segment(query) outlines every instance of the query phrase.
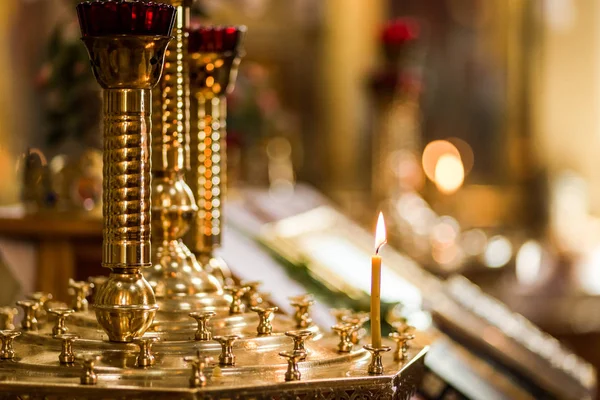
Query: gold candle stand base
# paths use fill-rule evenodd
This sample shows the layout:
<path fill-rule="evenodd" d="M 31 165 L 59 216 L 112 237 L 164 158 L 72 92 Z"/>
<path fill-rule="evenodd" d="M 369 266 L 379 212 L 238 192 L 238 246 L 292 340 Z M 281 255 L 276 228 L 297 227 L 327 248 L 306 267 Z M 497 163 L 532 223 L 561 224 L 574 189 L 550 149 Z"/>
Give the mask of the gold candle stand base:
<path fill-rule="evenodd" d="M 388 346 L 384 346 L 376 348 L 371 345 L 365 345 L 364 348 L 371 353 L 371 361 L 368 367 L 368 373 L 371 375 L 380 375 L 384 373 L 384 369 L 382 359 L 382 353 L 389 352 L 392 348 Z"/>

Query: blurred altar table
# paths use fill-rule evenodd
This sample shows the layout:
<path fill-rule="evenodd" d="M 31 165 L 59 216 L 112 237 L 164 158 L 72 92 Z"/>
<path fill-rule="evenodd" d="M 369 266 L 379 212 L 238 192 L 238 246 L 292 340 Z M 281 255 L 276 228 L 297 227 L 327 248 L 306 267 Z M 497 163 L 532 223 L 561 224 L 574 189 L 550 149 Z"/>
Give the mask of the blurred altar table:
<path fill-rule="evenodd" d="M 0 207 L 0 238 L 4 238 L 16 243 L 27 243 L 33 246 L 35 254 L 33 267 L 36 276 L 35 290 L 52 293 L 57 299 L 65 301 L 69 298 L 68 291 L 68 278 L 83 279 L 88 276 L 102 274 L 101 263 L 102 219 L 90 216 L 86 217 L 79 214 L 41 212 L 33 215 L 27 215 L 21 206 Z M 0 249 L 3 254 L 11 251 L 11 243 L 3 243 Z M 18 269 L 28 267 L 17 265 Z"/>

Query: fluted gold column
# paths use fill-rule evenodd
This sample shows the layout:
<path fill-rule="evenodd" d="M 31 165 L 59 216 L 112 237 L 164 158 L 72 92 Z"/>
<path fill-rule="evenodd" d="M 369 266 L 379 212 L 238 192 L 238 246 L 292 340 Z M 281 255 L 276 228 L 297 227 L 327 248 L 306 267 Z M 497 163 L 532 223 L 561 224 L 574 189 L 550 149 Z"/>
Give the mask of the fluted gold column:
<path fill-rule="evenodd" d="M 154 290 L 163 310 L 178 310 L 182 307 L 187 308 L 194 302 L 194 298 L 183 298 L 187 296 L 204 297 L 208 295 L 222 295 L 222 289 L 217 279 L 203 271 L 196 258 L 184 244 L 181 238 L 188 231 L 190 222 L 196 213 L 197 206 L 192 193 L 184 178 L 185 169 L 189 164 L 189 82 L 187 41 L 191 0 L 171 0 L 167 1 L 178 10 L 173 31 L 174 39 L 169 46 L 165 55 L 165 65 L 162 78 L 154 90 L 153 117 L 152 213 L 152 226 L 153 244 L 152 259 L 153 267 L 144 273 Z"/>
<path fill-rule="evenodd" d="M 113 269 L 134 269 L 150 266 L 150 152 L 149 139 L 151 123 L 150 118 L 151 91 L 147 89 L 105 89 L 104 94 L 104 138 L 103 161 L 104 168 L 103 191 L 104 238 L 103 243 L 103 266 Z"/>

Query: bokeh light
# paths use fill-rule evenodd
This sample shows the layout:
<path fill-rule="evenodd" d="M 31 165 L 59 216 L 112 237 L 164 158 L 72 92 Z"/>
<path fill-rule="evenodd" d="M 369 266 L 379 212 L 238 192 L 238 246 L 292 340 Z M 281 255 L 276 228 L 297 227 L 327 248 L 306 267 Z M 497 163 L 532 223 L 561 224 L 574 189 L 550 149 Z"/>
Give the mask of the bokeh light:
<path fill-rule="evenodd" d="M 444 154 L 439 158 L 435 168 L 434 182 L 440 191 L 445 194 L 451 194 L 457 191 L 462 185 L 464 181 L 465 173 L 462 161 L 461 161 L 460 157 L 453 154 Z"/>
<path fill-rule="evenodd" d="M 487 267 L 492 268 L 500 268 L 506 265 L 510 260 L 512 256 L 512 246 L 510 242 L 507 238 L 503 236 L 498 235 L 489 239 L 484 255 L 484 262 Z"/>

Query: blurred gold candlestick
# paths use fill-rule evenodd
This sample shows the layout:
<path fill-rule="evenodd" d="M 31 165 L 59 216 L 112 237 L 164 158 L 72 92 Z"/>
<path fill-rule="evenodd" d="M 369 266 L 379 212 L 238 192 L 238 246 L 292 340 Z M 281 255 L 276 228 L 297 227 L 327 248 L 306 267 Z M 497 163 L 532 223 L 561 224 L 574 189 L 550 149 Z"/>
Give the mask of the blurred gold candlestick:
<path fill-rule="evenodd" d="M 185 171 L 189 166 L 189 133 L 190 127 L 189 116 L 189 64 L 187 46 L 190 12 L 193 0 L 163 0 L 176 8 L 177 13 L 173 30 L 174 39 L 167 48 L 163 76 L 153 92 L 154 101 L 153 105 L 152 170 L 152 237 L 153 241 L 152 256 L 153 267 L 145 272 L 145 276 L 152 286 L 161 305 L 161 310 L 187 310 L 190 304 L 198 303 L 206 306 L 208 302 L 200 298 L 212 295 L 217 302 L 223 293 L 222 288 L 217 279 L 204 271 L 196 258 L 184 244 L 182 238 L 188 230 L 197 210 L 196 202 L 190 188 L 184 180 Z"/>
<path fill-rule="evenodd" d="M 192 101 L 192 133 L 190 137 L 190 157 L 191 167 L 188 173 L 187 180 L 197 201 L 198 211 L 193 221 L 187 243 L 201 263 L 204 269 L 220 279 L 222 283 L 230 284 L 231 276 L 225 263 L 214 256 L 214 251 L 221 243 L 223 224 L 223 201 L 226 188 L 226 95 L 233 90 L 238 67 L 242 56 L 241 44 L 245 33 L 245 27 L 218 27 L 206 26 L 190 31 L 189 43 Z"/>

